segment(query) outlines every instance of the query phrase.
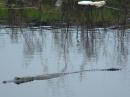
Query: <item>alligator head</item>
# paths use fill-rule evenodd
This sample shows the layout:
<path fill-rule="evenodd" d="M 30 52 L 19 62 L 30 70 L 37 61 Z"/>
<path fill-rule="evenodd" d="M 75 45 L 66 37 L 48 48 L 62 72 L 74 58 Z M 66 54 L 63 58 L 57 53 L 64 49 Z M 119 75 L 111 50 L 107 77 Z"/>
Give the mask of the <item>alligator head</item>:
<path fill-rule="evenodd" d="M 15 77 L 13 80 L 3 81 L 4 84 L 9 83 L 14 83 L 18 85 L 22 83 L 33 81 L 33 77 L 25 77 L 27 78 L 23 77 L 19 78 L 21 77 Z"/>

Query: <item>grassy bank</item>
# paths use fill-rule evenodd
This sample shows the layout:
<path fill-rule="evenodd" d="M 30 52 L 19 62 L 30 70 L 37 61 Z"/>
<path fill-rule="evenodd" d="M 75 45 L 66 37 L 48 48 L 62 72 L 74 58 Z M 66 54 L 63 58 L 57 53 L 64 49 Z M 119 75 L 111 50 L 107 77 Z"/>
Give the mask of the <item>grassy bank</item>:
<path fill-rule="evenodd" d="M 93 7 L 93 8 L 82 6 L 78 6 L 77 4 L 77 0 L 63 0 L 62 6 L 58 7 L 55 6 L 54 4 L 55 4 L 54 0 L 50 0 L 48 1 L 44 0 L 35 2 L 30 4 L 30 2 L 17 2 L 14 0 L 13 1 L 13 2 L 8 4 L 8 3 L 3 0 L 0 0 L 0 20 L 4 20 L 7 22 L 9 21 L 7 20 L 21 21 L 17 19 L 23 19 L 21 20 L 25 22 L 23 23 L 30 22 L 51 22 L 60 21 L 69 22 L 75 24 L 86 24 L 101 25 L 105 23 L 108 24 L 125 23 L 127 18 L 129 17 L 129 14 L 125 11 L 125 8 L 129 8 L 129 4 L 127 1 L 129 0 L 120 1 L 120 4 L 118 1 L 120 0 L 109 0 L 108 6 L 116 7 L 123 10 L 115 10 L 103 7 L 104 8 L 97 8 Z"/>

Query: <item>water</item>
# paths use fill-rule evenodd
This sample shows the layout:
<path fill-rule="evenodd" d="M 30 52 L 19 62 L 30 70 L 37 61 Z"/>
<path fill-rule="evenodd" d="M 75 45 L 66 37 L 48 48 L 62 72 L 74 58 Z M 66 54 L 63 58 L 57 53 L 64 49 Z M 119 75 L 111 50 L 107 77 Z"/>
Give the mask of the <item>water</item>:
<path fill-rule="evenodd" d="M 98 28 L 88 29 L 85 27 L 81 27 L 73 26 L 68 28 L 66 27 L 54 29 L 49 26 L 36 27 L 30 28 L 31 27 L 21 28 L 7 28 L 1 25 L 0 34 L 0 83 L 0 96 L 5 97 L 12 97 L 16 96 L 29 97 L 86 97 L 84 96 L 93 97 L 129 97 L 130 93 L 130 52 L 130 29 L 119 30 L 119 29 L 102 28 Z M 12 83 L 8 84 L 3 84 L 2 81 L 4 80 L 8 80 L 12 79 L 16 76 L 32 76 L 44 74 L 56 73 L 77 71 L 81 70 L 90 69 L 101 69 L 104 68 L 122 68 L 122 71 L 110 72 L 105 71 L 91 72 L 85 72 L 77 74 L 69 75 L 61 77 L 54 79 L 39 81 L 35 81 L 18 85 Z"/>

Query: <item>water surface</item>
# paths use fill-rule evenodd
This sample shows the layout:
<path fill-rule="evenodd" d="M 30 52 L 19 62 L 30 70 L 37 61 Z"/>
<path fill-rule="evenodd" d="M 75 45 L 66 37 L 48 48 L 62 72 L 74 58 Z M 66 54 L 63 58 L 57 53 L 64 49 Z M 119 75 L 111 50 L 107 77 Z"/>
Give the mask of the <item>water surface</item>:
<path fill-rule="evenodd" d="M 99 28 L 95 28 L 89 29 L 84 26 L 75 26 L 55 28 L 55 29 L 50 26 L 33 27 L 17 28 L 18 27 L 13 28 L 9 28 L 1 25 L 0 34 L 0 83 L 0 96 L 7 97 L 21 96 L 24 97 L 87 97 L 85 96 L 92 97 L 129 97 L 130 93 L 130 61 L 130 29 L 123 29 Z M 94 72 L 85 72 L 77 74 L 69 75 L 50 80 L 36 81 L 19 85 L 16 85 L 12 83 L 6 85 L 2 83 L 3 80 L 7 80 L 12 79 L 16 76 L 32 76 L 44 74 L 54 73 L 69 72 L 82 70 L 89 69 L 101 69 L 104 68 L 121 68 L 121 71 L 113 72 L 102 71 Z"/>

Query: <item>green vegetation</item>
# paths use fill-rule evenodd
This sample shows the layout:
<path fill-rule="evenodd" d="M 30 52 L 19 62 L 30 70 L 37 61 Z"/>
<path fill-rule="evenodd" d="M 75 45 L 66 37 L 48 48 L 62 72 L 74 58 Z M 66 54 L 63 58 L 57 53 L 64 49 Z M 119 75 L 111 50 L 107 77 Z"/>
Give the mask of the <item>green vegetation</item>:
<path fill-rule="evenodd" d="M 31 0 L 27 0 L 23 2 L 18 0 L 13 0 L 10 2 L 5 2 L 5 0 L 0 0 L 0 19 L 2 19 L 6 21 L 7 23 L 8 17 L 9 19 L 11 14 L 13 18 L 12 19 L 18 18 L 16 17 L 24 18 L 24 22 L 29 21 L 27 22 L 31 22 L 35 20 L 35 22 L 51 22 L 60 21 L 69 22 L 74 24 L 76 23 L 81 24 L 83 23 L 88 24 L 92 23 L 93 24 L 99 24 L 99 25 L 103 23 L 113 24 L 118 23 L 123 23 L 125 22 L 127 17 L 129 17 L 129 15 L 127 11 L 129 10 L 130 6 L 129 0 L 108 0 L 106 5 L 112 7 L 117 8 L 122 10 L 116 10 L 109 8 L 104 7 L 102 8 L 97 8 L 93 7 L 93 8 L 82 6 L 78 6 L 77 3 L 78 0 L 63 0 L 62 5 L 61 7 L 56 7 L 55 4 L 56 0 L 37 0 L 39 1 Z M 33 2 L 30 2 L 31 1 Z"/>

